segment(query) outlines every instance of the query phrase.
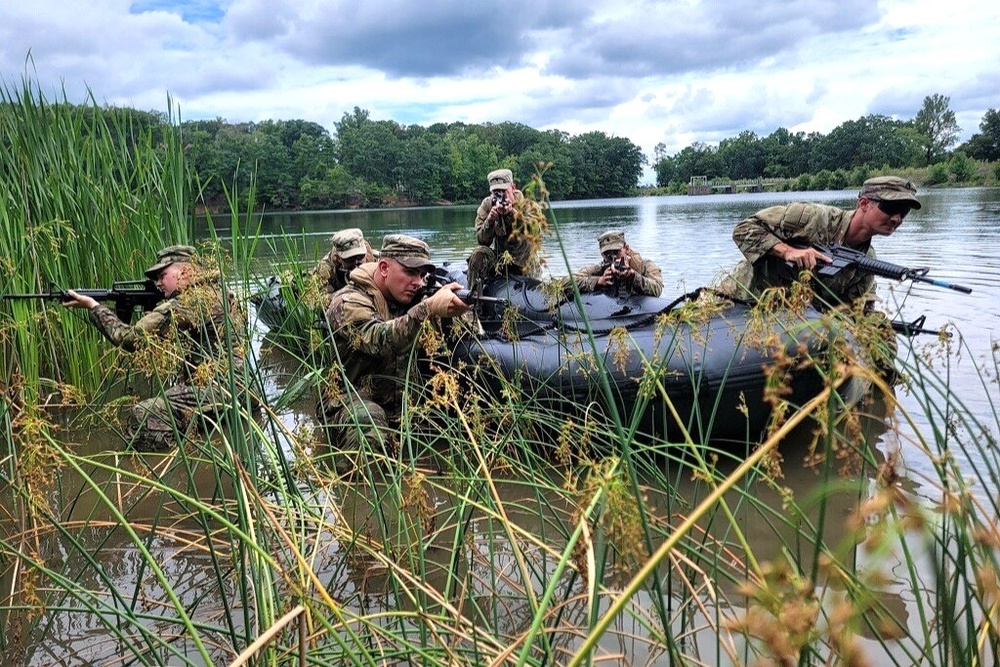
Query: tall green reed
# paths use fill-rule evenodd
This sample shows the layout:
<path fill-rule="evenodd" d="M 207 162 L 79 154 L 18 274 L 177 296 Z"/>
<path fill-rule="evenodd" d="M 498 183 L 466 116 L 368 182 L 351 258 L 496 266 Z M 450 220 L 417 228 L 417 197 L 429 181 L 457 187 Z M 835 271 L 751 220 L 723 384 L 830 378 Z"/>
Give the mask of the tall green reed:
<path fill-rule="evenodd" d="M 138 132 L 127 114 L 113 114 L 99 108 L 91 94 L 83 105 L 70 104 L 64 92 L 61 101 L 49 101 L 30 79 L 25 78 L 19 88 L 5 83 L 0 90 L 0 134 L 5 140 L 0 156 L 0 256 L 5 258 L 0 271 L 0 293 L 38 292 L 76 287 L 110 287 L 113 281 L 138 279 L 157 249 L 171 243 L 189 243 L 193 238 L 190 213 L 193 204 L 173 116 L 168 117 L 159 143 L 154 144 L 152 136 Z M 3 303 L 0 322 L 15 354 L 0 359 L 0 372 L 5 379 L 17 379 L 30 403 L 38 399 L 37 382 L 42 376 L 89 391 L 103 384 L 96 332 L 53 303 Z"/>
<path fill-rule="evenodd" d="M 100 421 L 82 431 L 19 428 L 20 451 L 37 458 L 34 466 L 4 464 L 4 490 L 33 516 L 27 523 L 7 511 L 0 534 L 4 654 L 14 664 L 118 660 L 147 665 L 228 664 L 249 647 L 251 665 L 314 664 L 544 664 L 614 660 L 683 664 L 860 663 L 863 649 L 873 661 L 975 664 L 995 655 L 995 505 L 972 490 L 954 459 L 979 457 L 983 483 L 995 483 L 994 424 L 979 422 L 946 387 L 949 369 L 922 357 L 906 370 L 912 391 L 925 393 L 926 451 L 938 463 L 939 505 L 915 497 L 858 426 L 832 391 L 845 377 L 866 372 L 863 362 L 846 355 L 811 360 L 826 382 L 819 398 L 787 416 L 767 438 L 720 446 L 689 430 L 671 441 L 645 434 L 634 417 L 587 405 L 538 406 L 513 377 L 496 394 L 441 362 L 430 378 L 414 376 L 393 452 L 365 443 L 356 451 L 330 448 L 315 428 L 308 392 L 321 390 L 335 355 L 323 337 L 319 354 L 274 351 L 242 321 L 229 320 L 228 357 L 248 334 L 246 367 L 229 367 L 224 383 L 233 398 L 216 421 L 165 455 L 88 449 L 87 429 L 112 429 Z M 246 193 L 230 193 L 230 241 L 218 238 L 210 215 L 204 254 L 241 297 L 252 292 L 261 269 L 251 265 L 258 239 Z M 797 456 L 817 468 L 816 483 L 792 489 L 782 477 L 783 467 L 800 464 L 785 447 L 797 427 L 816 447 Z M 645 400 L 670 411 L 652 359 L 648 359 Z M 908 624 L 888 600 L 901 589 L 922 622 Z M 280 353 L 295 378 L 277 388 L 267 370 Z M 955 629 L 933 622 L 936 609 L 954 610 L 964 622 Z M 301 614 L 307 638 L 281 623 L 289 610 Z M 932 587 L 920 565 L 924 553 L 933 554 Z M 764 539 L 747 534 L 755 521 L 771 529 Z M 984 390 L 997 378 L 995 366 L 983 369 Z M 884 430 L 884 414 L 875 412 L 868 420 Z M 169 178 L 174 199 L 183 195 L 178 181 Z M 136 272 L 149 260 L 136 248 Z M 859 544 L 872 555 L 859 567 Z"/>

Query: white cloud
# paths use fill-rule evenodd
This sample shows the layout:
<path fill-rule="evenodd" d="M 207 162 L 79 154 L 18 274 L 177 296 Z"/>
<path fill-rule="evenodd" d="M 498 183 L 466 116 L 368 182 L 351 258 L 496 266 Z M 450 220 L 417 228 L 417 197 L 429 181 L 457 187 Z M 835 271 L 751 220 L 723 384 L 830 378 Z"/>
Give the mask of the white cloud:
<path fill-rule="evenodd" d="M 696 141 L 713 142 L 749 129 L 763 136 L 777 129 L 828 132 L 839 124 L 872 113 L 912 119 L 928 94 L 948 95 L 966 138 L 974 132 L 987 108 L 1000 108 L 1000 9 L 990 0 L 943 3 L 936 0 L 859 0 L 764 3 L 741 0 L 623 0 L 619 2 L 539 0 L 510 0 L 499 13 L 492 5 L 455 0 L 414 3 L 407 0 L 79 0 L 40 0 L 0 5 L 0 71 L 5 85 L 18 85 L 25 72 L 47 92 L 65 88 L 75 102 L 88 85 L 99 101 L 164 111 L 169 93 L 188 119 L 221 117 L 234 121 L 301 117 L 329 128 L 355 106 L 370 110 L 372 118 L 391 118 L 403 123 L 514 121 L 573 134 L 596 130 L 633 139 L 649 156 L 661 141 L 671 154 Z M 24 69 L 29 51 L 34 65 Z"/>

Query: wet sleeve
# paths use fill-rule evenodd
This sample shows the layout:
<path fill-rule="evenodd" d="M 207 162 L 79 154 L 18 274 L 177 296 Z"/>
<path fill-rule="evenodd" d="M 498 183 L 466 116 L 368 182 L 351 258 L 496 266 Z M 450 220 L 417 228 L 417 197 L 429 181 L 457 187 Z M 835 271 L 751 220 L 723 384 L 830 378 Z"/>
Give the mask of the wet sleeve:
<path fill-rule="evenodd" d="M 152 337 L 165 337 L 169 328 L 171 317 L 171 302 L 161 303 L 135 323 L 131 325 L 124 322 L 107 306 L 100 304 L 88 312 L 91 320 L 104 337 L 113 344 L 129 351 L 133 351 L 143 342 Z"/>
<path fill-rule="evenodd" d="M 663 281 L 660 269 L 654 262 L 646 260 L 643 264 L 641 272 L 636 272 L 634 279 L 635 285 L 638 291 L 645 295 L 657 297 L 662 294 L 663 285 Z"/>
<path fill-rule="evenodd" d="M 578 289 L 582 292 L 591 292 L 597 290 L 597 281 L 604 271 L 604 266 L 601 264 L 594 264 L 583 268 L 574 273 L 574 279 L 578 286 Z"/>
<path fill-rule="evenodd" d="M 429 313 L 426 304 L 422 302 L 413 306 L 402 316 L 387 320 L 381 318 L 370 300 L 361 295 L 351 294 L 333 302 L 328 313 L 328 319 L 331 329 L 347 340 L 352 350 L 373 356 L 382 356 L 387 353 L 396 354 L 404 354 L 408 353 Z"/>

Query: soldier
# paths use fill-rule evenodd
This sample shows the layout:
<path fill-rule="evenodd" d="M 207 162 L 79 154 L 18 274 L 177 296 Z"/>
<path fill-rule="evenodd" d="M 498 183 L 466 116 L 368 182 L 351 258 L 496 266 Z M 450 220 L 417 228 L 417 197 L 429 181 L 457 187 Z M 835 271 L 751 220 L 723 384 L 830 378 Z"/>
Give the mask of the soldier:
<path fill-rule="evenodd" d="M 540 274 L 542 263 L 539 256 L 543 233 L 547 230 L 547 221 L 541 207 L 535 202 L 526 198 L 520 190 L 515 188 L 511 169 L 499 169 L 489 173 L 487 178 L 491 195 L 483 199 L 477 211 L 475 222 L 476 237 L 479 244 L 472 252 L 468 260 L 468 282 L 471 289 L 478 289 L 482 282 L 501 275 L 524 275 L 537 278 Z"/>
<path fill-rule="evenodd" d="M 347 277 L 352 270 L 363 263 L 375 261 L 375 257 L 370 245 L 364 237 L 361 228 L 352 228 L 336 232 L 331 238 L 332 247 L 330 251 L 322 258 L 311 272 L 320 282 L 325 295 L 324 307 L 328 306 L 332 294 L 347 285 Z"/>
<path fill-rule="evenodd" d="M 421 301 L 427 277 L 434 269 L 427 244 L 413 237 L 394 234 L 385 237 L 377 262 L 364 264 L 352 271 L 347 287 L 337 292 L 326 312 L 326 317 L 347 381 L 345 386 L 330 386 L 319 406 L 319 419 L 327 425 L 330 443 L 341 448 L 355 448 L 363 441 L 380 444 L 383 451 L 394 451 L 394 440 L 389 429 L 397 423 L 402 409 L 404 382 L 416 372 L 411 363 L 413 346 L 426 322 L 436 317 L 457 317 L 470 309 L 451 291 L 462 286 L 452 282 Z"/>
<path fill-rule="evenodd" d="M 166 298 L 133 325 L 122 321 L 112 310 L 88 296 L 67 289 L 68 300 L 62 303 L 69 308 L 88 308 L 90 320 L 111 343 L 130 352 L 145 350 L 164 354 L 155 361 L 171 366 L 177 380 L 159 396 L 141 401 L 133 407 L 129 423 L 133 448 L 141 451 L 166 450 L 175 440 L 175 435 L 186 436 L 195 425 L 196 415 L 216 417 L 233 400 L 227 386 L 226 345 L 231 344 L 233 372 L 242 370 L 243 354 L 240 332 L 244 319 L 231 296 L 224 292 L 217 272 L 193 265 L 196 251 L 192 246 L 174 245 L 159 251 L 155 264 L 144 272 Z"/>
<path fill-rule="evenodd" d="M 831 259 L 809 244 L 842 244 L 876 258 L 871 242 L 874 236 L 892 234 L 903 222 L 909 211 L 921 207 L 913 183 L 895 176 L 882 176 L 866 180 L 859 193 L 857 208 L 849 211 L 826 205 L 810 203 L 795 203 L 763 209 L 738 224 L 732 236 L 745 258 L 723 282 L 719 291 L 734 297 L 758 297 L 768 287 L 787 287 L 799 278 L 799 274 Z M 863 300 L 866 311 L 874 301 L 874 278 L 869 274 L 850 267 L 832 276 L 811 275 L 814 305 L 820 309 Z"/>
<path fill-rule="evenodd" d="M 573 276 L 581 292 L 590 292 L 603 289 L 632 294 L 641 294 L 651 296 L 661 296 L 663 285 L 660 268 L 650 260 L 645 260 L 626 243 L 624 232 L 619 230 L 609 230 L 598 236 L 598 242 L 603 261 L 577 271 Z"/>

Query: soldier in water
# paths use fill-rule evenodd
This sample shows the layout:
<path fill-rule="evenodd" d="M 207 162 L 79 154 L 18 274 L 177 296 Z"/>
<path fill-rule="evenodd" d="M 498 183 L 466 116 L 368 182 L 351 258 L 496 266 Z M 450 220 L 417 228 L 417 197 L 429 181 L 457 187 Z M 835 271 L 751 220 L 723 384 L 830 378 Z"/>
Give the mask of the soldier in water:
<path fill-rule="evenodd" d="M 166 298 L 133 325 L 123 321 L 111 309 L 90 297 L 67 290 L 68 300 L 63 302 L 66 307 L 89 309 L 89 319 L 112 344 L 134 353 L 150 345 L 163 352 L 162 363 L 169 367 L 175 379 L 160 396 L 142 400 L 133 407 L 130 417 L 131 443 L 139 451 L 164 450 L 175 444 L 177 436 L 184 437 L 197 425 L 197 417 L 215 419 L 234 399 L 228 388 L 228 370 L 239 371 L 243 366 L 242 324 L 245 320 L 235 301 L 222 287 L 218 272 L 196 264 L 196 248 L 184 245 L 174 245 L 159 251 L 155 263 L 144 272 Z"/>
<path fill-rule="evenodd" d="M 395 234 L 385 237 L 377 261 L 361 265 L 350 274 L 348 286 L 336 293 L 325 314 L 347 382 L 328 387 L 319 406 L 319 418 L 327 427 L 330 444 L 337 448 L 356 449 L 365 441 L 386 452 L 393 452 L 395 448 L 394 432 L 402 410 L 405 383 L 415 377 L 412 349 L 425 323 L 438 318 L 454 318 L 470 309 L 453 291 L 461 287 L 457 282 L 446 285 L 427 298 L 422 298 L 428 277 L 434 270 L 427 244 L 410 236 Z"/>
<path fill-rule="evenodd" d="M 483 199 L 477 211 L 475 229 L 478 246 L 473 250 L 468 259 L 468 281 L 470 289 L 478 290 L 483 282 L 498 276 L 511 275 L 540 276 L 542 262 L 539 255 L 543 235 L 547 229 L 547 221 L 543 211 L 537 203 L 525 197 L 522 191 L 516 188 L 511 169 L 499 169 L 489 173 L 487 179 L 491 194 Z"/>

